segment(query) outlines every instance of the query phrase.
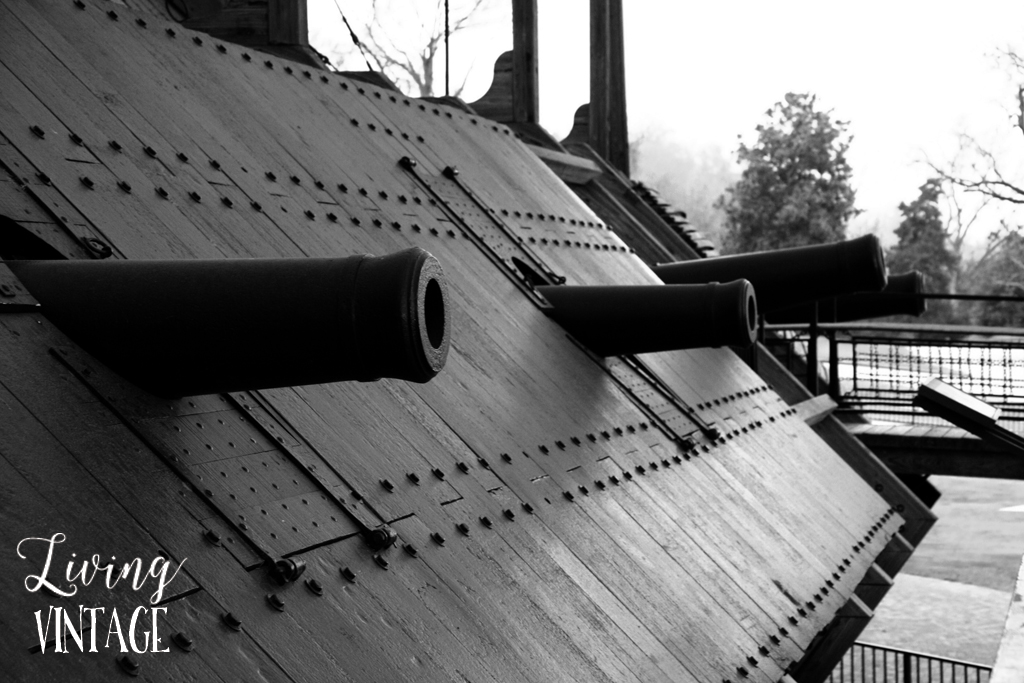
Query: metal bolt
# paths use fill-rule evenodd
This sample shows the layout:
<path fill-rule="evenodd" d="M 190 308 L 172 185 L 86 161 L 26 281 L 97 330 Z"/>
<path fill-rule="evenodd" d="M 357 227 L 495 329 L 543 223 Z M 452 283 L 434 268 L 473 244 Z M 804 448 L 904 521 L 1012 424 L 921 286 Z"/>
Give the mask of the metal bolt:
<path fill-rule="evenodd" d="M 509 463 L 511 463 L 512 459 L 511 456 L 507 453 L 501 453 L 501 458 L 505 461 Z"/>
<path fill-rule="evenodd" d="M 109 10 L 106 15 L 112 20 L 117 21 L 118 17 L 117 13 L 113 10 Z"/>
<path fill-rule="evenodd" d="M 393 483 L 386 479 L 381 479 L 380 482 L 381 486 L 386 490 L 390 492 L 394 491 L 395 487 Z"/>
<path fill-rule="evenodd" d="M 181 631 L 175 633 L 171 636 L 171 640 L 177 647 L 186 652 L 191 652 L 194 647 L 194 642 L 188 635 Z"/>
<path fill-rule="evenodd" d="M 432 472 L 436 478 L 440 480 L 444 480 L 445 479 L 445 475 L 443 471 L 438 468 L 433 468 Z"/>
<path fill-rule="evenodd" d="M 260 203 L 256 201 L 251 201 L 251 206 L 254 210 L 258 211 L 262 211 L 262 207 Z"/>
<path fill-rule="evenodd" d="M 606 485 L 603 481 L 599 480 L 595 480 L 595 486 L 600 490 L 605 490 L 606 486 Z"/>
<path fill-rule="evenodd" d="M 129 675 L 133 677 L 138 677 L 140 670 L 140 666 L 138 662 L 128 654 L 119 654 L 116 658 L 116 660 L 121 669 Z"/>
<path fill-rule="evenodd" d="M 569 440 L 575 445 L 580 447 L 581 443 L 580 439 L 574 436 Z"/>
<path fill-rule="evenodd" d="M 418 475 L 410 472 L 406 475 L 409 480 L 415 485 L 420 485 L 420 479 Z"/>
<path fill-rule="evenodd" d="M 314 595 L 321 596 L 323 595 L 324 591 L 322 584 L 316 579 L 310 578 L 305 581 L 305 584 L 307 587 Z"/>
<path fill-rule="evenodd" d="M 572 501 L 574 500 L 574 496 L 570 491 L 566 490 L 564 492 L 563 490 L 563 495 L 568 501 Z"/>
<path fill-rule="evenodd" d="M 327 213 L 327 217 L 330 222 L 337 222 L 337 216 L 333 213 Z"/>
<path fill-rule="evenodd" d="M 459 461 L 457 464 L 458 469 L 464 473 L 468 473 L 469 471 L 469 467 L 465 462 Z"/>
<path fill-rule="evenodd" d="M 389 567 L 389 563 L 387 559 L 383 557 L 383 555 L 377 552 L 373 557 L 375 563 L 380 567 L 386 571 Z"/>
<path fill-rule="evenodd" d="M 523 508 L 528 514 L 532 514 L 534 513 L 534 509 L 532 505 L 529 503 L 525 502 L 521 504 Z"/>
<path fill-rule="evenodd" d="M 130 194 L 132 190 L 131 185 L 124 181 L 118 181 L 117 186 L 123 191 Z"/>
<path fill-rule="evenodd" d="M 617 476 L 613 475 L 612 474 L 609 478 L 610 482 L 615 485 L 619 485 L 620 482 Z"/>
<path fill-rule="evenodd" d="M 203 533 L 205 539 L 210 543 L 215 546 L 221 546 L 221 536 L 215 530 L 209 529 Z"/>
<path fill-rule="evenodd" d="M 548 454 L 549 450 L 546 446 L 542 445 L 539 448 L 540 452 L 544 454 Z"/>
<path fill-rule="evenodd" d="M 312 220 L 315 219 L 315 214 L 310 210 L 306 210 L 305 209 L 304 214 L 308 218 Z"/>
<path fill-rule="evenodd" d="M 344 567 L 340 569 L 341 575 L 350 582 L 355 582 L 356 576 L 354 572 L 348 567 Z"/>
<path fill-rule="evenodd" d="M 241 631 L 242 622 L 230 612 L 222 613 L 222 620 L 224 624 L 234 631 Z"/>
<path fill-rule="evenodd" d="M 456 523 L 456 529 L 464 535 L 469 535 L 469 526 L 464 523 Z"/>
<path fill-rule="evenodd" d="M 277 594 L 271 593 L 267 593 L 266 598 L 267 602 L 277 611 L 283 612 L 285 608 L 285 604 L 283 600 Z"/>
<path fill-rule="evenodd" d="M 579 491 L 585 495 L 589 495 L 589 491 L 586 486 L 582 485 L 578 486 Z"/>
<path fill-rule="evenodd" d="M 229 208 L 233 207 L 233 202 L 230 198 L 226 197 L 222 197 L 221 200 L 222 204 Z"/>
<path fill-rule="evenodd" d="M 429 535 L 433 541 L 440 546 L 444 546 L 446 541 L 442 534 L 437 532 L 433 532 Z"/>
<path fill-rule="evenodd" d="M 782 642 L 781 641 L 777 636 L 773 635 L 772 634 L 769 638 L 769 639 L 773 644 L 778 645 Z"/>
<path fill-rule="evenodd" d="M 201 201 L 201 197 L 198 193 L 194 191 L 189 191 L 188 195 L 192 200 L 198 203 L 202 202 Z"/>
<path fill-rule="evenodd" d="M 94 189 L 94 183 L 89 177 L 85 176 L 81 176 L 80 179 L 81 183 L 90 189 Z"/>
<path fill-rule="evenodd" d="M 0 296 L 6 297 L 10 298 L 16 296 L 13 288 L 6 284 L 0 284 Z"/>
<path fill-rule="evenodd" d="M 156 150 L 150 146 L 145 146 L 144 151 L 148 156 L 156 158 L 157 154 Z"/>
<path fill-rule="evenodd" d="M 186 163 L 189 161 L 188 156 L 181 152 L 178 152 L 176 155 L 179 160 L 184 163 Z"/>
<path fill-rule="evenodd" d="M 480 521 L 482 525 L 489 529 L 493 527 L 493 522 L 486 516 L 481 516 Z"/>
<path fill-rule="evenodd" d="M 290 179 L 294 184 L 299 185 L 301 184 L 301 179 L 297 176 L 296 175 L 292 175 L 291 177 L 290 175 Z"/>
<path fill-rule="evenodd" d="M 79 146 L 83 146 L 83 141 L 81 137 L 74 133 L 69 133 L 69 137 L 73 143 Z"/>
<path fill-rule="evenodd" d="M 413 545 L 409 544 L 405 544 L 403 547 L 406 553 L 411 556 L 416 558 L 418 555 L 418 551 Z"/>
<path fill-rule="evenodd" d="M 512 521 L 516 520 L 515 519 L 515 514 L 511 509 L 507 508 L 503 509 L 503 513 L 508 520 Z"/>

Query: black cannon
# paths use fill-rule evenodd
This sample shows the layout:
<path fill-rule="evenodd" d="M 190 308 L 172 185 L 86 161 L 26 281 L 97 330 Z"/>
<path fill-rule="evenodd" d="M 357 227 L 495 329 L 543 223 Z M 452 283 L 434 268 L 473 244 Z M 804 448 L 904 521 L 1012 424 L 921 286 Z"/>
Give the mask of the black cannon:
<path fill-rule="evenodd" d="M 605 356 L 718 346 L 749 346 L 755 338 L 757 310 L 753 287 L 746 279 L 722 284 L 630 286 L 541 286 L 536 289 L 552 306 L 545 312 L 594 353 Z"/>
<path fill-rule="evenodd" d="M 693 284 L 730 281 L 742 278 L 749 280 L 754 286 L 761 312 L 765 313 L 825 298 L 860 292 L 878 292 L 886 285 L 886 265 L 879 240 L 872 234 L 849 241 L 795 248 L 656 265 L 653 270 L 667 284 Z"/>
<path fill-rule="evenodd" d="M 352 380 L 367 381 L 386 377 L 426 383 L 444 367 L 451 337 L 447 287 L 439 262 L 424 250 L 413 248 L 382 257 L 356 256 L 343 258 L 114 261 L 10 261 L 6 263 L 41 305 L 43 314 L 74 341 L 131 382 L 155 394 L 167 397 Z"/>
<path fill-rule="evenodd" d="M 919 316 L 926 311 L 926 300 L 918 295 L 924 291 L 924 275 L 918 271 L 912 271 L 907 273 L 889 276 L 887 286 L 880 292 L 860 293 L 820 300 L 818 302 L 818 321 L 826 323 L 846 322 L 895 315 L 908 315 Z M 778 310 L 766 315 L 766 322 L 776 324 L 806 323 L 811 322 L 814 313 L 813 303 Z"/>

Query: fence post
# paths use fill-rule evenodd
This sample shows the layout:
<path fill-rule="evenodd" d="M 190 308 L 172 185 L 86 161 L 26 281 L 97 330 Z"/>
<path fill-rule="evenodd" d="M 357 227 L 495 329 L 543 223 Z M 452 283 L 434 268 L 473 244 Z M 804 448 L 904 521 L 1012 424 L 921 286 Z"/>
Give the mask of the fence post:
<path fill-rule="evenodd" d="M 807 365 L 807 387 L 810 393 L 815 396 L 819 394 L 818 371 L 818 361 L 817 340 L 819 332 L 818 323 L 818 303 L 814 301 L 812 314 L 809 330 L 808 350 L 806 359 Z"/>
<path fill-rule="evenodd" d="M 903 668 L 903 672 L 902 683 L 912 683 L 913 678 L 911 672 L 910 660 L 911 656 L 909 652 L 902 652 Z"/>
<path fill-rule="evenodd" d="M 837 334 L 836 330 L 830 330 L 828 334 L 829 342 L 829 393 L 834 401 L 840 402 L 840 389 L 839 366 Z"/>

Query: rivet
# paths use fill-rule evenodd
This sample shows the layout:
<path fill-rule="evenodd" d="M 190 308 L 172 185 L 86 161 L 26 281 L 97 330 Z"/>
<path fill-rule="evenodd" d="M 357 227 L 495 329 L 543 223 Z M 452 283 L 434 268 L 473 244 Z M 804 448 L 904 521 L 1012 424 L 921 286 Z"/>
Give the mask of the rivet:
<path fill-rule="evenodd" d="M 291 74 L 293 73 L 292 67 L 286 66 L 284 70 L 285 70 L 286 73 Z"/>
<path fill-rule="evenodd" d="M 73 143 L 79 146 L 83 146 L 83 140 L 80 136 L 75 133 L 69 133 L 69 137 Z"/>
<path fill-rule="evenodd" d="M 226 53 L 227 51 L 226 47 L 222 44 L 218 44 L 216 47 L 217 51 L 221 53 Z"/>
<path fill-rule="evenodd" d="M 393 493 L 395 487 L 393 483 L 386 479 L 381 479 L 380 482 L 381 486 L 386 490 Z"/>
<path fill-rule="evenodd" d="M 74 5 L 79 9 L 85 9 L 86 5 L 85 4 L 82 0 L 74 0 Z"/>
<path fill-rule="evenodd" d="M 635 468 L 637 472 L 641 474 L 645 474 L 646 470 L 645 469 L 642 465 L 639 465 Z"/>
<path fill-rule="evenodd" d="M 574 496 L 571 491 L 566 490 L 564 492 L 563 490 L 563 495 L 567 500 L 572 501 L 574 500 Z"/>
<path fill-rule="evenodd" d="M 581 443 L 580 439 L 574 436 L 569 440 L 575 445 L 580 447 Z"/>
<path fill-rule="evenodd" d="M 612 484 L 617 485 L 619 485 L 620 481 L 616 475 L 611 475 L 610 477 L 609 475 L 609 480 Z"/>
<path fill-rule="evenodd" d="M 468 473 L 469 471 L 469 467 L 465 462 L 459 461 L 457 464 L 458 469 L 464 473 Z"/>
<path fill-rule="evenodd" d="M 468 525 L 460 522 L 456 524 L 456 529 L 461 533 L 468 536 L 470 531 Z"/>
<path fill-rule="evenodd" d="M 532 514 L 534 513 L 534 509 L 532 505 L 529 503 L 525 502 L 521 504 L 523 508 L 528 514 Z"/>
<path fill-rule="evenodd" d="M 294 184 L 299 185 L 301 184 L 301 180 L 298 176 L 294 175 L 290 175 L 290 179 Z"/>
<path fill-rule="evenodd" d="M 140 664 L 128 654 L 119 654 L 116 658 L 116 660 L 121 669 L 129 675 L 133 677 L 138 677 L 140 670 Z"/>
<path fill-rule="evenodd" d="M 418 475 L 411 472 L 406 475 L 409 480 L 415 485 L 420 485 L 420 479 Z"/>
<path fill-rule="evenodd" d="M 749 673 L 747 669 L 741 666 L 737 667 L 737 671 L 741 676 L 745 677 L 749 676 Z"/>
<path fill-rule="evenodd" d="M 118 15 L 114 10 L 110 10 L 107 12 L 107 16 L 112 20 L 117 21 L 118 19 Z"/>
<path fill-rule="evenodd" d="M 516 520 L 515 519 L 515 514 L 511 509 L 507 508 L 503 509 L 503 513 L 508 520 L 512 521 Z"/>
<path fill-rule="evenodd" d="M 189 160 L 187 155 L 182 152 L 177 152 L 176 157 L 182 162 L 187 163 Z"/>
<path fill-rule="evenodd" d="M 267 593 L 266 598 L 267 602 L 277 611 L 283 612 L 285 608 L 285 604 L 283 600 L 277 594 L 271 593 Z"/>
<path fill-rule="evenodd" d="M 198 203 L 202 202 L 201 201 L 201 197 L 198 193 L 194 191 L 189 191 L 188 195 L 192 200 Z"/>
<path fill-rule="evenodd" d="M 437 544 L 441 546 L 445 546 L 445 539 L 442 534 L 436 532 L 432 532 L 430 536 L 433 541 Z"/>
<path fill-rule="evenodd" d="M 242 55 L 241 55 L 244 61 L 251 61 L 251 56 L 247 53 L 242 52 Z"/>
<path fill-rule="evenodd" d="M 262 206 L 259 202 L 255 201 L 251 201 L 251 206 L 254 210 L 258 211 L 262 211 Z"/>
<path fill-rule="evenodd" d="M 203 42 L 201 38 L 197 36 L 194 36 L 193 39 L 194 44 L 198 45 L 196 46 L 200 46 L 204 43 Z"/>
<path fill-rule="evenodd" d="M 305 584 L 307 587 L 314 595 L 321 596 L 323 595 L 324 591 L 322 584 L 316 579 L 310 578 L 305 581 Z"/>
<path fill-rule="evenodd" d="M 778 645 L 781 643 L 781 640 L 774 634 L 769 637 L 769 639 L 773 644 Z"/>
<path fill-rule="evenodd" d="M 230 198 L 226 197 L 221 197 L 221 201 L 226 207 L 230 208 L 233 206 L 233 202 Z"/>
<path fill-rule="evenodd" d="M 586 486 L 582 485 L 578 486 L 579 491 L 585 495 L 589 495 L 589 491 Z"/>
<path fill-rule="evenodd" d="M 273 63 L 269 60 L 265 60 L 264 65 L 269 69 L 273 69 L 274 67 Z"/>
<path fill-rule="evenodd" d="M 443 471 L 442 470 L 438 468 L 433 468 L 432 472 L 436 478 L 440 480 L 444 480 L 445 479 L 445 475 Z"/>
<path fill-rule="evenodd" d="M 338 220 L 336 215 L 332 213 L 327 213 L 326 215 L 327 219 L 331 222 L 337 222 L 337 219 Z"/>
<path fill-rule="evenodd" d="M 389 563 L 387 559 L 383 557 L 383 555 L 377 552 L 373 557 L 374 562 L 380 567 L 386 571 L 389 567 Z"/>
<path fill-rule="evenodd" d="M 512 459 L 510 455 L 507 453 L 502 453 L 501 455 L 501 459 L 509 463 L 511 463 Z"/>
<path fill-rule="evenodd" d="M 241 631 L 242 622 L 230 612 L 224 612 L 221 617 L 224 624 L 234 631 Z"/>
<path fill-rule="evenodd" d="M 606 439 L 610 439 L 610 433 L 607 431 L 601 431 L 600 433 L 602 437 Z"/>
<path fill-rule="evenodd" d="M 481 524 L 487 528 L 493 528 L 493 522 L 486 516 L 481 516 L 480 519 Z"/>
<path fill-rule="evenodd" d="M 356 576 L 354 572 L 348 567 L 342 567 L 340 570 L 341 575 L 350 582 L 356 582 Z"/>
<path fill-rule="evenodd" d="M 405 544 L 403 547 L 406 553 L 412 557 L 418 557 L 418 551 L 413 545 L 409 544 Z"/>
<path fill-rule="evenodd" d="M 166 35 L 167 35 L 172 38 L 176 37 L 176 33 L 174 29 L 170 28 L 166 28 L 165 31 Z"/>
<path fill-rule="evenodd" d="M 51 185 L 51 179 L 44 173 L 40 171 L 36 175 L 39 180 L 45 185 Z"/>
<path fill-rule="evenodd" d="M 156 150 L 150 146 L 145 146 L 144 151 L 148 156 L 156 158 L 157 154 Z"/>
<path fill-rule="evenodd" d="M 549 450 L 546 446 L 542 445 L 539 448 L 540 452 L 544 454 L 548 454 Z"/>
<path fill-rule="evenodd" d="M 191 652 L 194 648 L 194 642 L 188 635 L 181 631 L 178 631 L 171 636 L 171 640 L 177 647 L 186 652 Z"/>
<path fill-rule="evenodd" d="M 304 215 L 311 220 L 315 219 L 315 215 L 310 209 L 309 211 L 308 209 L 304 211 Z"/>

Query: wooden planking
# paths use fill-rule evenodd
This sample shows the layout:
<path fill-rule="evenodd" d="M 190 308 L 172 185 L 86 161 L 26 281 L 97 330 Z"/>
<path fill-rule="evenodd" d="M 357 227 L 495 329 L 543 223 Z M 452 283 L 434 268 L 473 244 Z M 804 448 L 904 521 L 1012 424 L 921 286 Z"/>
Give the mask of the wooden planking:
<path fill-rule="evenodd" d="M 121 125 L 132 132 L 166 130 L 160 152 L 190 146 L 203 168 L 150 165 L 142 156 L 102 177 L 105 184 L 125 175 L 168 184 L 178 198 L 193 190 L 203 195 L 203 204 L 161 213 L 143 201 L 135 209 L 147 231 L 162 223 L 194 253 L 209 248 L 234 256 L 393 250 L 411 244 L 427 246 L 449 265 L 459 332 L 445 373 L 429 386 L 408 388 L 394 383 L 266 392 L 252 396 L 282 420 L 280 433 L 300 445 L 303 441 L 366 494 L 369 507 L 410 526 L 409 534 L 425 532 L 410 520 L 423 518 L 434 528 L 496 510 L 487 490 L 536 505 L 544 522 L 527 535 L 489 536 L 444 566 L 449 578 L 465 572 L 477 596 L 506 585 L 485 608 L 459 605 L 471 595 L 450 578 L 450 595 L 438 603 L 426 598 L 437 579 L 429 574 L 403 576 L 404 590 L 393 595 L 394 581 L 381 580 L 355 611 L 383 608 L 393 621 L 358 636 L 365 651 L 344 664 L 315 645 L 320 638 L 349 638 L 347 627 L 330 620 L 353 606 L 323 601 L 292 620 L 268 613 L 259 593 L 268 588 L 262 576 L 234 577 L 213 570 L 206 552 L 197 568 L 217 604 L 243 605 L 259 643 L 288 669 L 309 664 L 314 676 L 340 666 L 339 676 L 366 677 L 375 658 L 385 661 L 383 674 L 395 680 L 468 675 L 474 679 L 505 679 L 511 670 L 536 679 L 560 679 L 574 669 L 592 678 L 640 676 L 648 656 L 658 662 L 652 677 L 686 678 L 670 651 L 702 676 L 729 676 L 764 640 L 786 607 L 781 592 L 759 602 L 757 592 L 770 589 L 758 560 L 769 556 L 798 593 L 804 564 L 817 564 L 815 544 L 770 529 L 754 462 L 756 444 L 730 444 L 703 462 L 637 477 L 626 497 L 594 497 L 571 505 L 554 495 L 608 471 L 600 462 L 627 469 L 678 452 L 659 435 L 616 434 L 644 419 L 605 374 L 505 280 L 499 280 L 485 255 L 458 235 L 445 237 L 446 220 L 426 205 L 396 201 L 396 195 L 416 197 L 415 186 L 394 166 L 401 155 L 414 150 L 435 174 L 447 163 L 459 163 L 491 205 L 549 210 L 543 256 L 581 282 L 644 281 L 650 276 L 634 256 L 553 244 L 570 238 L 561 218 L 594 219 L 505 128 L 489 128 L 447 108 L 405 103 L 371 86 L 354 93 L 333 76 L 326 83 L 262 66 L 263 57 L 244 63 L 235 47 L 220 56 L 209 42 L 196 46 L 182 30 L 174 40 L 162 38 L 160 21 L 145 31 L 90 10 L 85 21 L 51 3 L 45 12 L 60 16 L 62 65 L 83 47 L 85 80 L 95 84 L 75 96 L 85 105 L 104 88 L 143 94 L 129 106 L 98 107 L 97 139 Z M 686 363 L 715 363 L 730 379 L 696 379 L 694 398 L 757 382 L 737 371 L 739 361 L 729 354 L 692 352 Z M 385 493 L 378 479 L 435 465 L 448 469 L 446 483 Z M 670 552 L 662 544 L 693 522 L 679 512 L 681 500 L 692 493 L 702 502 L 704 526 Z M 79 21 L 126 47 L 135 68 L 117 69 L 125 58 L 80 37 Z M 824 616 L 811 613 L 806 630 L 772 655 L 791 662 Z M 474 663 L 488 647 L 473 645 L 465 633 L 480 630 L 506 655 L 495 662 Z M 580 586 L 571 599 L 533 585 L 545 573 Z M 681 632 L 724 656 L 692 655 L 682 645 Z M 137 241 L 129 255 L 166 255 L 169 246 Z M 317 561 L 355 546 L 342 541 L 308 553 Z M 455 462 L 482 456 L 492 465 L 456 474 Z M 654 634 L 644 625 L 660 591 L 671 598 L 655 615 Z M 324 215 L 336 207 L 339 217 L 363 218 L 362 226 L 331 224 Z M 590 629 L 596 618 L 616 646 L 612 655 Z M 235 214 L 246 199 L 266 205 L 264 214 Z M 288 633 L 309 634 L 311 641 L 287 652 Z M 206 196 L 231 198 L 234 208 L 210 207 Z M 603 564 L 592 564 L 602 543 L 615 556 Z M 601 582 L 629 591 L 626 607 Z M 776 679 L 782 674 L 766 659 L 761 676 Z M 710 548 L 698 563 L 685 561 L 706 542 Z M 358 556 L 375 578 L 392 576 Z M 797 517 L 795 508 L 774 523 L 790 526 Z M 722 490 L 733 507 L 717 515 Z M 401 138 L 402 132 L 423 135 L 424 144 Z M 38 162 L 60 166 L 58 159 L 37 153 Z M 723 423 L 742 419 L 740 413 L 722 412 Z M 409 221 L 421 221 L 422 233 L 409 234 Z M 422 653 L 421 665 L 405 661 L 411 652 Z M 591 443 L 585 434 L 616 433 Z M 218 160 L 217 174 L 206 169 L 206 160 Z M 361 126 L 338 127 L 353 115 Z M 576 534 L 599 544 L 585 548 Z M 725 566 L 726 579 L 710 581 Z M 102 219 L 100 202 L 89 209 Z M 240 116 L 224 118 L 241 104 Z"/>

